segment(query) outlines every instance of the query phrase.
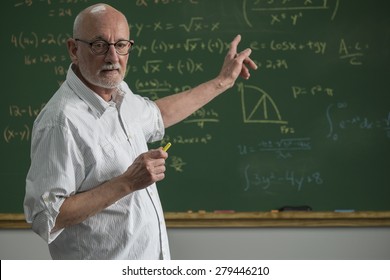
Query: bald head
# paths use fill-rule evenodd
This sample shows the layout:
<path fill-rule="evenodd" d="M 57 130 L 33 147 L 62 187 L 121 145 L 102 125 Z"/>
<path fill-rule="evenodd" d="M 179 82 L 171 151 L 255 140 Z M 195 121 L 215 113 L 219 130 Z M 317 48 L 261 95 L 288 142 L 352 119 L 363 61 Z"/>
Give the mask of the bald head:
<path fill-rule="evenodd" d="M 106 25 L 111 24 L 113 28 L 115 25 L 124 24 L 128 27 L 127 19 L 122 13 L 111 6 L 106 4 L 100 3 L 88 7 L 80 12 L 75 19 L 73 29 L 73 38 L 82 37 L 91 32 L 92 28 Z"/>

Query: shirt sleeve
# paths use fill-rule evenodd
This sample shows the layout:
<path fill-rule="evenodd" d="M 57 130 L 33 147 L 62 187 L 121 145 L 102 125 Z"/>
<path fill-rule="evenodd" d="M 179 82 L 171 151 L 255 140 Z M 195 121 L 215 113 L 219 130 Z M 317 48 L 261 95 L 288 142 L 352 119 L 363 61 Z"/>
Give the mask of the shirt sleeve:
<path fill-rule="evenodd" d="M 125 83 L 122 83 L 123 90 L 127 92 L 126 101 L 125 103 L 127 107 L 125 110 L 125 112 L 130 114 L 129 120 L 136 119 L 138 124 L 140 125 L 144 135 L 145 141 L 149 143 L 161 140 L 164 136 L 165 132 L 165 128 L 160 110 L 155 102 L 147 98 L 133 93 Z"/>
<path fill-rule="evenodd" d="M 31 149 L 31 165 L 26 180 L 26 191 L 24 203 L 24 210 L 27 222 L 32 223 L 32 229 L 48 243 L 51 243 L 63 230 L 52 232 L 60 208 L 65 198 L 75 193 L 78 186 L 84 176 L 82 173 L 84 169 L 82 159 L 77 146 L 67 127 L 58 126 L 44 127 L 33 134 Z"/>
<path fill-rule="evenodd" d="M 148 99 L 145 99 L 146 106 L 150 109 L 150 115 L 145 115 L 144 119 L 149 121 L 142 122 L 147 124 L 143 126 L 144 135 L 145 134 L 146 136 L 146 140 L 148 143 L 161 140 L 164 137 L 165 129 L 161 113 L 156 103 Z"/>

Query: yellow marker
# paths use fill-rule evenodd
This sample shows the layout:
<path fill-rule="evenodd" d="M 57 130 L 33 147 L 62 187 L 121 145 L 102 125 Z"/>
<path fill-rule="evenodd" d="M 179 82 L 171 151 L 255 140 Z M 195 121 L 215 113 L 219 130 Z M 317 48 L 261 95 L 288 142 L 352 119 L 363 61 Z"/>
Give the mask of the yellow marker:
<path fill-rule="evenodd" d="M 163 149 L 164 152 L 165 150 L 165 152 L 170 148 L 171 144 L 169 141 Z"/>

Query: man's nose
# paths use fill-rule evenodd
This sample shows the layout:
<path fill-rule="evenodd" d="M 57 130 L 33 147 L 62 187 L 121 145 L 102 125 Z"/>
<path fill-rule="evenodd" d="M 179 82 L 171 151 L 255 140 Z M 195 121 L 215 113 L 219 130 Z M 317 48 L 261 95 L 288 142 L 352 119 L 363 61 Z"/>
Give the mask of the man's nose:
<path fill-rule="evenodd" d="M 108 62 L 117 62 L 119 61 L 119 57 L 118 53 L 117 53 L 114 45 L 109 45 L 109 47 L 105 57 L 105 61 Z"/>

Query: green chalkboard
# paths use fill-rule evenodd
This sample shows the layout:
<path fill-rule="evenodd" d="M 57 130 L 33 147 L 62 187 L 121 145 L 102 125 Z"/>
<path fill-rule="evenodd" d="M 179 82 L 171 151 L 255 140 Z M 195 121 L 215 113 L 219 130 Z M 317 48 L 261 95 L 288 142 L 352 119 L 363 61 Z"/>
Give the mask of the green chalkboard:
<path fill-rule="evenodd" d="M 135 0 L 131 1 L 107 1 L 127 15 L 131 28 L 131 36 L 135 41 L 135 48 L 130 58 L 126 80 L 134 92 L 155 99 L 192 87 L 217 75 L 230 42 L 237 33 L 242 35 L 241 50 L 249 46 L 254 50 L 252 56 L 259 67 L 248 81 L 238 80 L 234 87 L 175 127 L 167 129 L 164 141 L 150 145 L 156 147 L 171 141 L 165 181 L 158 184 L 164 209 L 168 212 L 180 212 L 204 210 L 266 211 L 286 205 L 308 205 L 318 211 L 331 211 L 335 209 L 353 209 L 363 211 L 390 211 L 390 21 L 388 0 L 322 0 L 251 0 L 180 0 Z M 98 1 L 8 0 L 2 2 L 1 33 L 0 49 L 2 54 L 2 94 L 0 126 L 2 132 L 0 173 L 1 183 L 0 213 L 23 213 L 25 178 L 29 165 L 30 138 L 33 120 L 64 79 L 70 62 L 66 49 L 66 39 L 71 36 L 74 16 L 83 8 Z"/>

